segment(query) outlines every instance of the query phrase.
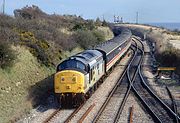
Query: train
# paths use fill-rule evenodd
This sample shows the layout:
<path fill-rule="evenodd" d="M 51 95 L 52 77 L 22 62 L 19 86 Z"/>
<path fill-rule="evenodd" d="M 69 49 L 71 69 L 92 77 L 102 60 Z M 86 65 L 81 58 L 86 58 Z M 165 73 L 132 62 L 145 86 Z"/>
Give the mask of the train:
<path fill-rule="evenodd" d="M 98 87 L 103 80 L 103 79 L 113 67 L 122 57 L 128 50 L 131 45 L 132 35 L 131 31 L 129 29 L 125 28 L 114 27 L 113 31 L 115 35 L 113 39 L 106 41 L 98 45 L 91 49 L 82 52 L 68 58 L 62 62 L 57 66 L 57 71 L 54 76 L 54 91 L 59 104 L 62 107 L 76 107 L 83 103 L 85 100 L 89 98 L 92 94 Z"/>

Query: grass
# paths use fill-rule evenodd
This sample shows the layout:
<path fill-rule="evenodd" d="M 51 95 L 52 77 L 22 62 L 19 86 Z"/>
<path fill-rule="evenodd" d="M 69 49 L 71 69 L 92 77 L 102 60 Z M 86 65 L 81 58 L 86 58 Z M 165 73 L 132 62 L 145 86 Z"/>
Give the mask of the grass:
<path fill-rule="evenodd" d="M 76 43 L 80 40 L 75 40 L 75 36 L 73 35 L 77 30 L 72 29 L 78 25 L 83 25 L 84 31 L 89 32 L 95 33 L 93 37 L 98 39 L 102 38 L 107 40 L 113 37 L 113 33 L 107 26 L 105 27 L 98 25 L 101 27 L 96 27 L 96 23 L 91 20 L 85 20 L 80 17 L 68 15 L 64 16 L 58 15 L 50 15 L 46 14 L 36 7 L 26 7 L 21 10 L 22 16 L 28 14 L 32 15 L 36 18 L 32 19 L 27 19 L 12 17 L 0 14 L 0 24 L 2 35 L 0 39 L 4 38 L 3 42 L 9 41 L 10 46 L 13 44 L 12 48 L 17 56 L 13 63 L 15 63 L 11 67 L 4 69 L 0 69 L 0 123 L 8 122 L 13 119 L 22 115 L 29 112 L 29 110 L 35 107 L 44 96 L 44 93 L 49 89 L 54 87 L 50 85 L 52 85 L 53 81 L 53 75 L 55 72 L 56 68 L 51 66 L 56 66 L 61 61 L 68 57 L 78 53 L 84 50 L 84 49 L 80 47 L 80 44 Z M 94 31 L 103 32 L 101 36 L 97 33 L 97 35 Z M 83 42 L 87 41 L 87 37 L 83 38 Z M 90 43 L 89 45 L 94 45 Z"/>
<path fill-rule="evenodd" d="M 0 123 L 3 122 L 9 122 L 9 121 L 28 113 L 33 107 L 34 104 L 38 103 L 38 102 L 43 94 L 43 93 L 47 91 L 49 87 L 49 83 L 53 83 L 53 75 L 51 74 L 55 73 L 55 68 L 47 68 L 46 66 L 40 65 L 40 64 L 37 60 L 29 51 L 26 47 L 22 46 L 12 46 L 12 49 L 16 52 L 17 56 L 17 60 L 15 62 L 14 66 L 11 68 L 3 70 L 4 69 L 0 69 L 0 115 Z M 83 49 L 79 47 L 75 47 L 72 51 L 64 51 L 61 53 L 62 57 L 62 61 L 68 57 L 83 51 Z M 38 100 L 36 99 L 39 98 Z"/>
<path fill-rule="evenodd" d="M 22 112 L 26 112 L 30 109 L 32 108 L 31 103 L 31 102 L 27 100 L 28 92 L 27 92 L 29 87 L 49 76 L 56 71 L 52 68 L 48 68 L 39 64 L 36 58 L 24 47 L 16 46 L 17 47 L 13 46 L 12 47 L 18 55 L 17 54 L 17 59 L 13 67 L 5 70 L 0 69 L 0 115 L 0 122 L 8 122 L 11 118 L 21 114 Z"/>

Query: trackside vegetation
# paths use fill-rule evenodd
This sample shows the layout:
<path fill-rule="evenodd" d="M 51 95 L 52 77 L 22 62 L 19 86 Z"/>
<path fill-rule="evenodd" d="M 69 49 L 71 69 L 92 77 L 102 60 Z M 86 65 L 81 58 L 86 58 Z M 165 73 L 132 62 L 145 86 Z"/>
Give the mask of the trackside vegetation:
<path fill-rule="evenodd" d="M 36 107 L 41 104 L 45 104 L 49 93 L 53 93 L 53 76 L 56 71 L 56 67 L 61 61 L 70 56 L 78 53 L 86 49 L 95 47 L 93 46 L 113 37 L 113 33 L 109 28 L 107 22 L 103 22 L 98 18 L 95 20 L 85 20 L 80 16 L 72 15 L 68 15 L 48 14 L 44 12 L 37 6 L 33 5 L 34 6 L 27 6 L 21 9 L 14 10 L 14 17 L 11 16 L 0 14 L 0 122 L 13 122 L 17 120 L 30 112 L 31 109 Z"/>

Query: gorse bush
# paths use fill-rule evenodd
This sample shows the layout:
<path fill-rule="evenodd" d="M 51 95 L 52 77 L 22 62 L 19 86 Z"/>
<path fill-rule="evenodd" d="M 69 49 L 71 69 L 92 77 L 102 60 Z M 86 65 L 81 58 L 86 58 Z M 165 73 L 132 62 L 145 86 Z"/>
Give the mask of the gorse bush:
<path fill-rule="evenodd" d="M 79 16 L 73 15 L 60 15 L 52 14 L 54 15 L 49 15 L 45 13 L 36 6 L 33 5 L 32 7 L 25 7 L 21 9 L 14 10 L 15 18 L 5 15 L 0 15 L 0 28 L 4 37 L 8 39 L 1 41 L 3 42 L 7 40 L 11 43 L 19 45 L 23 45 L 29 48 L 30 52 L 37 57 L 38 61 L 48 66 L 51 65 L 56 65 L 56 61 L 62 59 L 61 55 L 62 51 L 70 51 L 76 47 L 80 46 L 85 49 L 92 47 L 100 42 L 105 40 L 103 33 L 97 30 L 97 26 L 104 24 L 98 18 L 96 21 L 90 20 L 85 20 Z M 68 33 L 62 32 L 64 28 Z M 4 59 L 4 55 L 1 59 Z"/>

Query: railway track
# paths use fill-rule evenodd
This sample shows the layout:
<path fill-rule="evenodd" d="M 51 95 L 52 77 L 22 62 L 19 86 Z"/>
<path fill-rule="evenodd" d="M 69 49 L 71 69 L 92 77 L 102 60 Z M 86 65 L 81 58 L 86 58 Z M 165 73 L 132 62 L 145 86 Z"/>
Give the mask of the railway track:
<path fill-rule="evenodd" d="M 138 76 L 137 76 L 135 81 L 132 87 L 132 88 L 134 92 L 144 105 L 151 115 L 155 122 L 165 123 L 168 122 L 172 122 L 179 121 L 179 118 L 176 113 L 173 112 L 161 99 L 154 94 L 154 93 L 149 87 L 146 83 L 143 77 L 141 70 L 141 66 L 139 66 L 138 69 Z M 142 56 L 144 56 L 144 52 L 143 45 L 141 42 L 142 46 L 142 49 L 140 49 L 142 53 Z M 133 83 L 133 81 L 130 82 Z"/>
<path fill-rule="evenodd" d="M 70 112 L 69 111 L 69 116 L 64 120 L 66 121 L 62 121 L 60 122 L 68 123 L 76 114 L 79 110 L 83 107 L 84 103 L 82 104 L 77 108 L 72 110 L 74 111 L 68 109 L 58 109 L 53 112 L 49 117 L 47 117 L 43 123 L 45 123 L 54 122 L 52 121 L 58 117 L 58 115 L 61 115 L 59 114 L 65 110 L 68 111 L 69 110 Z"/>
<path fill-rule="evenodd" d="M 121 113 L 122 113 L 124 107 L 130 92 L 132 88 L 133 83 L 132 83 L 135 79 L 138 72 L 138 69 L 136 69 L 140 66 L 142 57 L 140 56 L 139 56 L 138 46 L 137 44 L 132 46 L 135 48 L 136 48 L 136 55 L 132 62 L 128 67 L 127 72 L 127 76 L 129 84 L 129 89 L 128 93 L 124 99 L 123 100 L 123 101 L 120 106 L 117 113 L 116 112 L 116 116 L 114 120 L 114 123 L 117 123 L 119 121 Z M 140 57 L 140 60 L 139 58 Z"/>
<path fill-rule="evenodd" d="M 177 109 L 177 105 L 173 95 L 172 94 L 169 88 L 166 86 L 167 91 L 170 98 L 172 102 L 172 106 L 171 104 L 172 108 L 171 109 L 177 114 L 178 114 Z M 177 117 L 176 118 L 176 123 L 179 123 L 179 121 Z"/>
<path fill-rule="evenodd" d="M 179 117 L 176 113 L 176 112 L 170 109 L 160 98 L 155 95 L 153 91 L 149 88 L 144 79 L 141 70 L 141 66 L 143 59 L 144 54 L 143 45 L 140 40 L 135 38 L 134 40 L 139 41 L 142 46 L 141 45 L 141 49 L 137 44 L 132 47 L 133 51 L 134 51 L 134 55 L 129 64 L 125 69 L 122 75 L 119 79 L 118 81 L 109 94 L 106 100 L 93 120 L 93 123 L 99 122 L 101 118 L 105 113 L 108 106 L 113 101 L 111 100 L 117 100 L 121 95 L 121 100 L 117 109 L 115 113 L 113 121 L 114 123 L 118 122 L 124 106 L 129 95 L 132 89 L 145 108 L 146 110 L 151 116 L 155 122 L 161 122 L 159 123 L 170 122 L 175 122 L 179 123 L 180 118 Z M 52 121 L 52 119 L 56 117 L 63 109 L 57 109 L 52 115 L 47 118 L 44 122 L 45 123 Z M 65 123 L 68 123 L 83 106 L 83 103 L 79 108 L 75 109 L 68 117 L 65 121 Z M 91 110 L 94 105 L 84 113 L 79 121 L 80 122 L 82 122 Z M 131 115 L 130 121 L 132 121 L 132 117 Z M 134 59 L 139 59 L 137 60 Z"/>
<path fill-rule="evenodd" d="M 137 59 L 137 63 L 134 68 L 132 64 L 133 60 L 133 59 L 131 61 L 129 65 L 126 69 L 122 77 L 126 76 L 125 75 L 126 72 L 129 82 L 128 88 L 124 97 L 120 105 L 115 117 L 113 121 L 115 123 L 117 123 L 119 119 L 126 101 L 130 92 L 131 88 L 135 94 L 139 99 L 148 112 L 151 116 L 153 118 L 154 122 L 158 122 L 162 123 L 167 122 L 179 122 L 179 116 L 168 107 L 160 98 L 155 95 L 153 91 L 149 88 L 144 79 L 141 70 L 141 65 L 143 61 L 144 53 L 144 48 L 142 42 L 138 39 L 135 38 L 134 40 L 138 40 L 142 46 L 141 47 L 136 46 L 138 50 L 137 49 L 135 54 L 139 54 L 140 54 L 140 57 L 138 61 Z M 103 105 L 94 119 L 93 122 L 94 123 L 98 122 L 101 116 L 105 110 L 113 95 L 116 91 L 118 87 L 115 86 L 113 90 L 111 92 Z M 123 82 L 118 82 L 119 85 L 123 87 L 124 87 Z M 119 81 L 122 81 L 123 79 L 124 78 L 120 78 Z M 134 56 L 133 58 L 135 58 L 135 55 Z"/>
<path fill-rule="evenodd" d="M 65 110 L 67 109 L 58 109 L 55 111 L 48 117 L 46 119 L 43 123 L 53 122 L 55 118 L 56 119 L 58 117 L 60 117 L 58 116 L 62 114 L 59 114 Z M 83 106 L 85 104 L 82 105 L 78 108 L 73 110 L 73 111 L 74 112 L 68 113 L 69 115 L 64 122 L 67 123 L 71 121 L 71 120 L 75 115 Z M 109 73 L 110 74 L 112 71 L 109 72 Z M 86 117 L 86 115 L 83 116 Z M 78 120 L 81 121 L 81 120 L 82 119 Z M 61 122 L 63 122 L 62 120 Z M 118 84 L 117 85 L 118 87 Z"/>
<path fill-rule="evenodd" d="M 60 114 L 61 109 L 59 109 L 55 110 L 49 117 L 46 118 L 48 119 L 44 119 L 46 120 L 42 123 L 47 123 L 51 121 L 56 115 L 58 115 L 59 112 Z"/>
<path fill-rule="evenodd" d="M 119 98 L 123 99 L 120 101 L 120 105 L 117 107 L 118 111 L 116 113 L 118 112 L 119 113 L 121 112 L 123 107 L 124 107 L 126 101 L 131 89 L 130 83 L 128 81 L 128 77 L 126 75 L 128 74 L 126 74 L 128 69 L 130 69 L 130 67 L 137 54 L 137 46 L 136 48 L 132 48 L 134 52 L 134 55 L 129 64 L 126 68 L 124 72 L 108 96 L 106 100 L 100 109 L 98 113 L 95 118 L 94 117 L 93 123 L 100 121 L 103 122 L 103 116 L 104 115 L 106 114 L 106 111 L 109 115 L 108 111 L 110 111 L 107 109 L 112 108 L 111 105 L 114 100 L 115 102 L 120 100 Z M 114 118 L 113 121 L 117 119 L 115 118 Z M 106 119 L 104 119 L 104 120 L 108 120 Z M 114 116 L 116 116 L 115 114 Z M 118 108 L 119 107 L 121 108 Z"/>

